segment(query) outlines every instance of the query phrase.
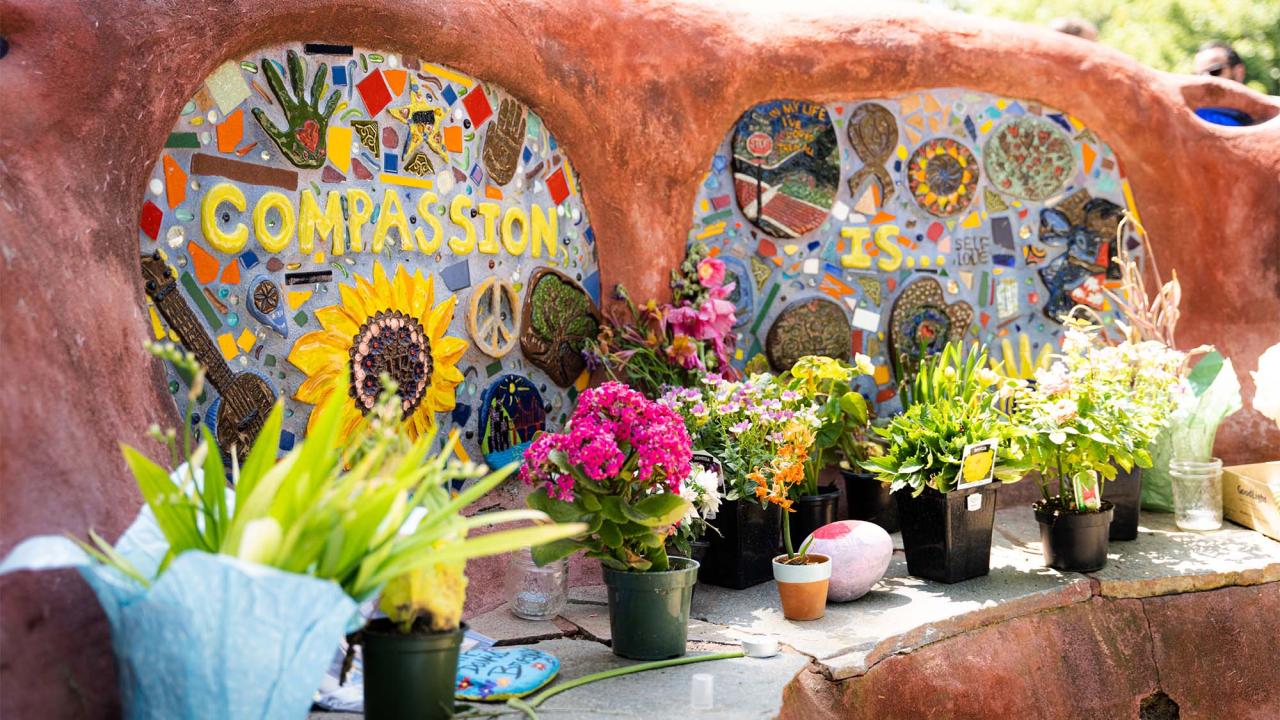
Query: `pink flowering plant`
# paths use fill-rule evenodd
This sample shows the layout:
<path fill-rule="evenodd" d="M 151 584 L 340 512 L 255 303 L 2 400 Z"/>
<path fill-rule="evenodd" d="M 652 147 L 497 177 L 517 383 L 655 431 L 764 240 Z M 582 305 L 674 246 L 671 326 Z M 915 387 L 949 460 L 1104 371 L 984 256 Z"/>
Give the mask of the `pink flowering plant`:
<path fill-rule="evenodd" d="M 736 287 L 734 283 L 725 283 L 725 267 L 723 261 L 707 256 L 706 246 L 700 243 L 690 246 L 687 257 L 678 270 L 672 272 L 672 303 L 660 305 L 652 300 L 641 306 L 636 305 L 621 284 L 615 288 L 615 296 L 624 303 L 625 313 L 610 313 L 597 338 L 588 344 L 587 351 L 592 360 L 603 367 L 612 378 L 625 380 L 648 397 L 657 397 L 669 387 L 696 387 L 703 374 L 714 373 L 732 376 L 737 373 L 729 362 L 736 344 L 734 304 L 728 299 Z"/>
<path fill-rule="evenodd" d="M 622 383 L 611 381 L 583 392 L 563 433 L 541 433 L 527 449 L 520 476 L 525 483 L 537 486 L 526 502 L 559 522 L 586 522 L 587 532 L 578 537 L 534 548 L 534 560 L 541 565 L 580 551 L 613 569 L 642 572 L 669 570 L 666 542 L 693 506 L 682 491 L 691 474 L 692 443 L 680 416 L 668 406 L 650 400 Z"/>

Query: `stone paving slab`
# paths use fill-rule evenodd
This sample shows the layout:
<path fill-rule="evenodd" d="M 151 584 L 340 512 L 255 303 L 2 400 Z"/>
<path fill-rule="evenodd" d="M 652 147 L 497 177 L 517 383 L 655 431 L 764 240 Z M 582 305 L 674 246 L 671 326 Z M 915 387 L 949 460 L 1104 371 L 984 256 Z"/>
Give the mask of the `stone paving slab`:
<path fill-rule="evenodd" d="M 782 686 L 811 661 L 832 681 L 861 676 L 882 659 L 1005 620 L 1086 601 L 1096 595 L 1112 598 L 1140 598 L 1280 581 L 1280 543 L 1229 522 L 1215 532 L 1193 533 L 1177 530 L 1170 514 L 1142 514 L 1138 540 L 1111 544 L 1108 566 L 1088 576 L 1043 568 L 1038 526 L 1029 507 L 998 510 L 989 576 L 949 585 L 908 577 L 899 534 L 893 535 L 895 551 L 887 574 L 866 596 L 850 603 L 828 605 L 825 618 L 800 624 L 783 619 L 775 585 L 772 581 L 740 592 L 699 584 L 694 595 L 689 634 L 691 653 L 734 649 L 744 637 L 775 636 L 789 651 L 769 661 L 746 659 L 699 664 L 615 679 L 558 696 L 544 706 L 543 717 L 770 717 L 779 711 Z M 554 622 L 530 622 L 515 617 L 505 606 L 468 620 L 473 628 L 504 645 L 533 643 L 563 659 L 562 678 L 572 678 L 629 663 L 611 653 L 606 592 L 600 585 L 570 588 L 570 604 Z M 717 710 L 697 714 L 687 707 L 691 675 L 706 671 L 716 675 Z"/>

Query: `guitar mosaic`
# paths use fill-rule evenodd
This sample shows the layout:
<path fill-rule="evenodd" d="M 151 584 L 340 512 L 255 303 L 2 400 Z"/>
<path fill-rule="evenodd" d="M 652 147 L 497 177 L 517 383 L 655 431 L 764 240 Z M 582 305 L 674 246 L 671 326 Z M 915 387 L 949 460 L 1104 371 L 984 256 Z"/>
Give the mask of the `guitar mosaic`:
<path fill-rule="evenodd" d="M 343 423 L 349 430 L 368 412 L 383 372 L 397 380 L 404 418 L 414 436 L 437 428 L 461 431 L 461 456 L 520 446 L 536 429 L 562 424 L 587 375 L 571 355 L 576 330 L 598 323 L 599 283 L 594 237 L 571 164 L 540 117 L 501 89 L 439 65 L 403 56 L 332 44 L 308 43 L 266 48 L 218 67 L 183 109 L 152 172 L 139 220 L 140 259 L 153 338 L 181 343 L 209 369 L 210 382 L 195 414 L 212 427 L 224 453 L 244 450 L 278 395 L 287 400 L 283 452 L 305 431 L 312 409 L 335 391 L 351 401 Z M 532 314 L 564 323 L 555 336 L 544 338 L 520 326 Z M 185 403 L 185 380 L 169 368 L 169 389 L 180 406 Z M 532 297 L 536 277 L 554 277 L 557 292 Z M 494 387 L 519 388 L 519 401 L 494 397 Z M 494 426 L 494 407 L 515 418 L 510 428 Z M 344 388 L 335 380 L 344 369 L 351 374 Z"/>

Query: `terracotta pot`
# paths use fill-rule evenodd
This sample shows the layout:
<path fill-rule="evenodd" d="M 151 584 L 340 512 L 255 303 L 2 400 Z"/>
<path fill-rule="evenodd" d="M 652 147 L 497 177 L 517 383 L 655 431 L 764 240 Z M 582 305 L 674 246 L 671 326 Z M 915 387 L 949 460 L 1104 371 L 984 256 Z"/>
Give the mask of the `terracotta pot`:
<path fill-rule="evenodd" d="M 790 620 L 804 621 L 820 619 L 824 616 L 829 582 L 831 576 L 832 564 L 828 556 L 809 553 L 807 564 L 799 565 L 786 564 L 786 554 L 774 558 L 772 562 L 774 577 L 777 583 L 784 616 Z"/>

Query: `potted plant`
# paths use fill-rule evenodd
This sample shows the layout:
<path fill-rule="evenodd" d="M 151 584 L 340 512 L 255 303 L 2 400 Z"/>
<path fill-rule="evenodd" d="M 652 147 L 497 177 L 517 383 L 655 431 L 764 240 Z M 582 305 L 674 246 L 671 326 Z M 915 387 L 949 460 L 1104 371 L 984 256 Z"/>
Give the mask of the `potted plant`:
<path fill-rule="evenodd" d="M 587 344 L 587 354 L 594 364 L 603 367 L 612 380 L 624 381 L 650 398 L 656 398 L 672 387 L 697 387 L 702 377 L 708 373 L 733 378 L 738 374 L 729 362 L 738 338 L 733 328 L 736 321 L 734 304 L 728 300 L 735 289 L 735 283 L 726 283 L 726 270 L 723 261 L 708 256 L 706 244 L 693 243 L 679 269 L 671 272 L 672 303 L 659 305 L 653 300 L 638 308 L 621 284 L 615 287 L 615 295 L 626 309 L 626 313 L 609 313 L 596 339 Z"/>
<path fill-rule="evenodd" d="M 866 428 L 868 421 L 866 400 L 852 386 L 854 379 L 863 374 L 871 374 L 874 369 L 869 358 L 859 352 L 856 356 L 856 366 L 833 358 L 812 355 L 802 357 L 780 377 L 779 382 L 784 389 L 781 395 L 784 405 L 800 409 L 811 408 L 819 423 L 808 457 L 804 464 L 804 480 L 798 485 L 793 517 L 789 521 L 798 538 L 804 538 L 820 527 L 836 521 L 840 494 L 839 485 L 821 485 L 821 474 L 841 456 L 854 457 L 860 452 L 855 445 L 855 433 Z"/>
<path fill-rule="evenodd" d="M 542 565 L 580 551 L 601 562 L 608 594 L 613 653 L 633 659 L 664 659 L 684 654 L 692 589 L 697 577 L 698 563 L 689 558 L 669 557 L 665 544 L 694 505 L 680 493 L 691 472 L 692 443 L 681 419 L 671 408 L 648 399 L 623 384 L 611 381 L 583 392 L 563 433 L 541 433 L 527 450 L 520 478 L 539 487 L 528 496 L 528 505 L 560 521 L 586 523 L 586 533 L 534 549 L 534 561 Z"/>
<path fill-rule="evenodd" d="M 174 431 L 152 435 L 169 449 L 172 471 L 128 446 L 122 451 L 147 506 L 114 547 L 90 530 L 91 545 L 59 537 L 30 538 L 13 551 L 0 571 L 75 566 L 95 590 L 111 624 L 125 717 L 304 717 L 342 636 L 358 619 L 357 604 L 374 596 L 390 578 L 442 563 L 458 562 L 580 532 L 582 527 L 549 525 L 505 531 L 476 539 L 449 536 L 455 529 L 430 510 L 411 531 L 398 531 L 412 513 L 422 514 L 429 488 L 437 485 L 444 454 L 426 462 L 433 441 L 425 435 L 414 443 L 377 420 L 360 422 L 348 444 L 337 443 L 345 397 L 337 392 L 318 410 L 310 433 L 277 461 L 284 407 L 277 402 L 243 462 L 228 469 L 208 429 L 187 418 L 180 443 Z M 191 377 L 190 400 L 203 392 L 204 374 L 191 356 L 167 346 L 152 349 Z M 481 479 L 476 485 L 490 488 L 515 468 L 508 468 Z M 398 412 L 398 400 L 391 393 L 383 397 L 381 413 Z M 465 494 L 445 507 L 453 513 L 475 497 Z M 190 435 L 193 427 L 200 427 L 199 440 Z M 517 517 L 548 519 L 539 513 Z"/>
<path fill-rule="evenodd" d="M 759 501 L 755 493 L 755 483 L 748 477 L 756 468 L 767 465 L 776 454 L 783 427 L 797 412 L 783 404 L 781 387 L 773 375 L 761 373 L 739 381 L 730 381 L 715 375 L 706 377 L 699 388 L 677 388 L 669 390 L 659 401 L 678 412 L 696 448 L 713 456 L 722 466 L 724 481 L 724 498 L 714 523 L 717 532 L 709 537 L 706 561 L 698 576 L 703 582 L 739 590 L 767 581 L 773 576 L 768 565 L 779 548 L 781 519 L 777 506 Z"/>
<path fill-rule="evenodd" d="M 807 538 L 797 552 L 794 548 L 791 529 L 791 517 L 805 479 L 805 464 L 810 460 L 810 450 L 815 441 L 815 434 L 809 422 L 802 418 L 792 418 L 782 432 L 782 442 L 770 463 L 751 473 L 750 478 L 756 485 L 756 493 L 759 498 L 780 508 L 782 512 L 782 531 L 785 553 L 772 558 L 772 571 L 777 584 L 784 615 L 787 619 L 800 621 L 815 620 L 824 616 L 832 565 L 830 557 L 806 552 L 813 537 Z"/>
<path fill-rule="evenodd" d="M 1114 504 L 1104 499 L 1101 484 L 1136 466 L 1151 467 L 1151 458 L 1146 448 L 1157 428 L 1147 418 L 1146 398 L 1134 393 L 1129 374 L 1135 347 L 1108 347 L 1094 344 L 1089 326 L 1069 320 L 1060 357 L 1047 369 L 1037 370 L 1034 386 L 1022 387 L 1015 399 L 1017 421 L 1027 434 L 1028 456 L 1041 476 L 1042 499 L 1033 506 L 1041 531 L 1045 564 L 1053 568 L 1084 572 L 1093 571 L 1105 566 Z"/>
<path fill-rule="evenodd" d="M 896 503 L 888 486 L 880 482 L 875 474 L 864 469 L 867 459 L 884 455 L 884 445 L 872 438 L 873 432 L 870 426 L 854 430 L 849 446 L 843 453 L 844 457 L 839 466 L 844 485 L 847 519 L 872 522 L 890 533 L 898 532 L 900 527 Z"/>
<path fill-rule="evenodd" d="M 889 443 L 883 456 L 869 458 L 863 467 L 875 473 L 897 498 L 903 541 L 910 575 L 950 584 L 989 573 L 996 486 L 992 481 L 1015 482 L 1029 469 L 1024 456 L 1022 434 L 1001 407 L 1001 398 L 1014 391 L 1014 381 L 1005 381 L 987 366 L 987 351 L 975 344 L 965 354 L 958 343 L 949 343 L 939 354 L 921 359 L 916 375 L 903 394 L 905 410 L 876 432 Z"/>

